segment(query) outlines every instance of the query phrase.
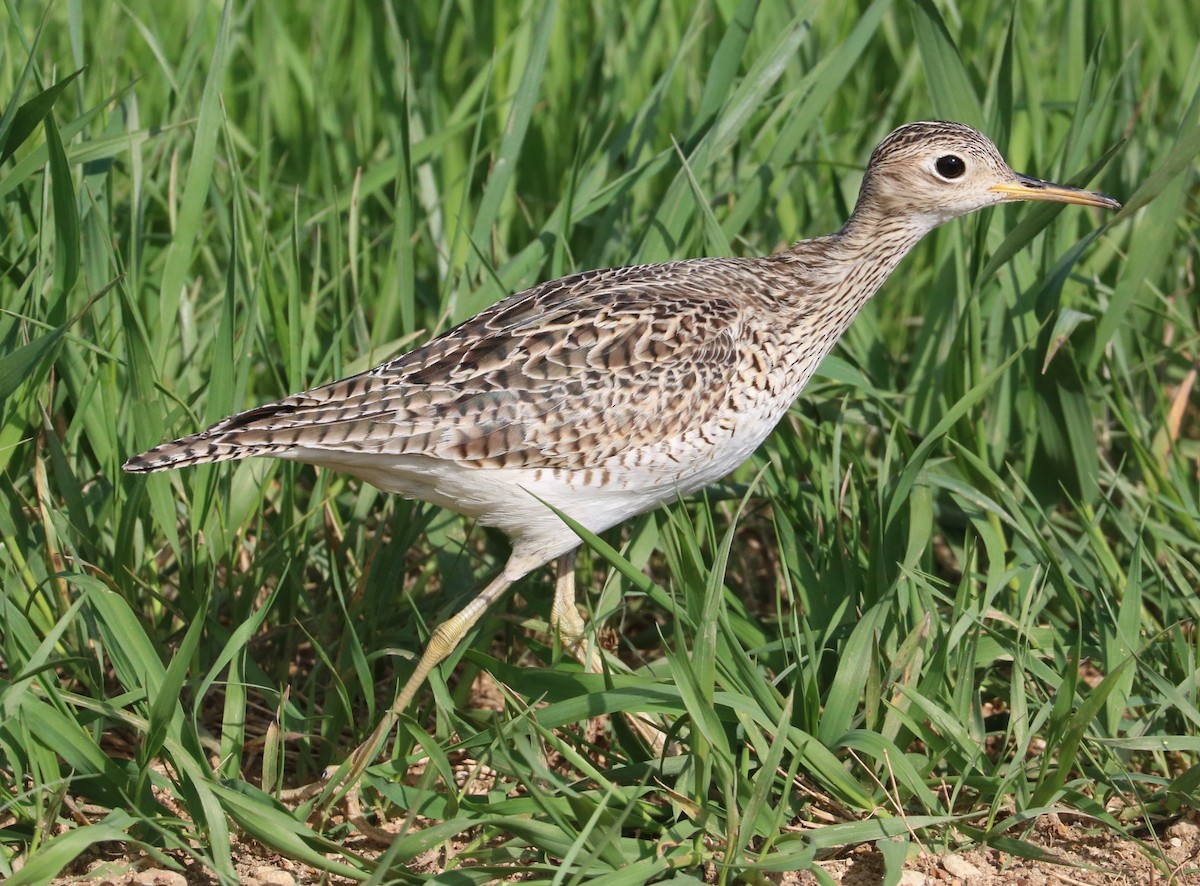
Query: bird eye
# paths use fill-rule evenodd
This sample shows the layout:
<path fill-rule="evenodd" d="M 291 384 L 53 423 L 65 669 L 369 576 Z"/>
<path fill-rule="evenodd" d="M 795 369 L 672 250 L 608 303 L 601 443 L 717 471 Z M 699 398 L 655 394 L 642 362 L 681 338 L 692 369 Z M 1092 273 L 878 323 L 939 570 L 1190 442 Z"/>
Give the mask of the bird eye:
<path fill-rule="evenodd" d="M 937 159 L 935 163 L 935 167 L 938 174 L 947 179 L 954 179 L 958 178 L 964 174 L 966 167 L 964 160 L 960 157 L 955 155 L 946 155 Z"/>

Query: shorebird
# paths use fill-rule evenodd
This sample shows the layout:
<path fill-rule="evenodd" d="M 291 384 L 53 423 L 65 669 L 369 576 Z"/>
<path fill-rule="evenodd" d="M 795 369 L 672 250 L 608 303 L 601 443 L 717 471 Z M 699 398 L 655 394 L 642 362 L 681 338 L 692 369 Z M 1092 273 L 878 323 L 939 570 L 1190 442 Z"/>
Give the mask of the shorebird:
<path fill-rule="evenodd" d="M 931 229 L 959 215 L 1009 201 L 1051 201 L 1114 209 L 1121 204 L 1107 196 L 1032 178 L 1012 171 L 990 139 L 966 125 L 921 121 L 896 128 L 872 152 L 853 214 L 838 233 L 803 241 L 770 257 L 693 259 L 579 273 L 513 294 L 427 344 L 368 371 L 224 419 L 203 432 L 160 445 L 125 462 L 124 470 L 141 473 L 257 456 L 281 458 L 344 471 L 391 493 L 435 503 L 502 530 L 512 542 L 511 554 L 497 576 L 461 611 L 435 628 L 418 663 L 374 735 L 355 752 L 352 773 L 360 773 L 427 677 L 512 583 L 553 560 L 558 568 L 551 622 L 569 648 L 578 648 L 585 627 L 575 605 L 574 558 L 581 539 L 546 505 L 550 504 L 596 533 L 699 489 L 726 475 L 750 456 L 778 422 L 853 319 L 910 249 Z"/>

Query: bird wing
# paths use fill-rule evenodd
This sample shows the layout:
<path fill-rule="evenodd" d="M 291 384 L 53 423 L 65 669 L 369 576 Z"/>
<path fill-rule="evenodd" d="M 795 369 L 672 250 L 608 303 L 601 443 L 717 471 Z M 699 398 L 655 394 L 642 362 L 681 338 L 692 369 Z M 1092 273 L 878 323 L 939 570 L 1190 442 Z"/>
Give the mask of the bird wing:
<path fill-rule="evenodd" d="M 744 319 L 734 274 L 723 274 L 709 262 L 681 262 L 588 272 L 546 283 L 505 299 L 420 348 L 367 371 L 227 418 L 201 433 L 158 448 L 130 462 L 130 470 L 155 470 L 187 463 L 266 454 L 304 458 L 305 452 L 422 455 L 479 467 L 590 468 L 650 441 L 674 439 L 719 408 L 737 366 L 739 332 Z"/>

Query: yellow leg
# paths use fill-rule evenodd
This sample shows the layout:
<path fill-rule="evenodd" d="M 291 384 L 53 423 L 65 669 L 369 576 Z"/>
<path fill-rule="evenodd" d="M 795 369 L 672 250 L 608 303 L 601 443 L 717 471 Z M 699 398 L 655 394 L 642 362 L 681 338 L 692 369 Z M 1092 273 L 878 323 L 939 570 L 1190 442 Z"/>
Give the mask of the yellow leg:
<path fill-rule="evenodd" d="M 604 670 L 594 642 L 588 642 L 586 635 L 586 625 L 575 604 L 575 568 L 576 551 L 572 550 L 556 560 L 556 584 L 555 597 L 551 611 L 551 626 L 559 635 L 564 648 L 571 652 L 584 668 L 593 673 L 602 674 Z M 657 754 L 663 753 L 665 746 L 665 732 L 632 714 L 626 716 L 630 725 Z"/>
<path fill-rule="evenodd" d="M 586 624 L 575 605 L 575 575 L 576 549 L 558 557 L 556 564 L 556 577 L 555 596 L 551 610 L 551 626 L 559 635 L 564 648 L 568 651 L 586 668 L 597 673 L 601 672 L 595 651 L 586 640 Z"/>
<path fill-rule="evenodd" d="M 341 768 L 345 770 L 343 775 L 327 772 L 331 780 L 324 789 L 327 797 L 342 784 L 354 785 L 365 770 L 375 759 L 399 717 L 411 702 L 433 668 L 446 659 L 487 610 L 524 571 L 513 575 L 511 564 L 463 609 L 435 629 L 415 669 L 370 737 L 356 748 Z"/>
<path fill-rule="evenodd" d="M 358 815 L 358 780 L 375 759 L 400 716 L 412 701 L 432 670 L 449 656 L 471 629 L 513 582 L 526 574 L 540 563 L 510 558 L 503 571 L 460 611 L 436 627 L 415 669 L 368 739 L 358 746 L 337 770 L 326 772 L 327 781 L 284 793 L 284 799 L 297 801 L 322 793 L 321 806 L 331 801 L 346 786 L 345 799 L 353 820 L 368 833 L 372 830 Z M 599 657 L 586 641 L 586 624 L 575 605 L 574 569 L 576 554 L 572 551 L 559 557 L 556 563 L 556 590 L 551 612 L 552 628 L 558 631 L 563 643 L 584 667 L 595 673 L 603 673 Z M 631 725 L 644 736 L 658 752 L 663 745 L 663 732 L 632 717 Z"/>

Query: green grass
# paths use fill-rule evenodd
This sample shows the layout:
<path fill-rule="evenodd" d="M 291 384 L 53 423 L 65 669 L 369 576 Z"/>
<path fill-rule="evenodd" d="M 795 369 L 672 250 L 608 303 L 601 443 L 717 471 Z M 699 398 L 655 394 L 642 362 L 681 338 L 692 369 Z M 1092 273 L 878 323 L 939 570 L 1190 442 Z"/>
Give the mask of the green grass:
<path fill-rule="evenodd" d="M 543 882 L 696 879 L 710 862 L 723 880 L 805 868 L 831 849 L 876 841 L 894 878 L 909 849 L 981 843 L 1034 856 L 1025 828 L 1042 812 L 1077 812 L 1094 828 L 1154 843 L 1153 826 L 1200 799 L 1197 617 L 1200 612 L 1200 415 L 1195 387 L 1200 321 L 1194 278 L 1200 223 L 1200 33 L 1188 0 L 959 1 L 795 2 L 447 3 L 381 4 L 49 4 L 7 4 L 0 72 L 0 414 L 0 875 L 14 883 L 43 881 L 101 841 L 199 862 L 234 884 L 231 835 L 238 831 L 319 868 L 379 882 L 421 880 L 408 861 L 457 837 L 452 864 L 464 884 L 519 871 Z M 534 574 L 433 678 L 417 719 L 403 719 L 386 761 L 365 776 L 372 810 L 412 819 L 382 858 L 345 848 L 350 826 L 283 808 L 269 794 L 315 775 L 368 733 L 430 630 L 503 561 L 505 542 L 453 515 L 305 467 L 249 462 L 136 478 L 119 471 L 125 457 L 235 411 L 376 364 L 521 287 L 578 269 L 708 254 L 760 254 L 842 224 L 872 145 L 898 123 L 936 116 L 985 127 L 1018 170 L 1105 190 L 1127 203 L 1117 217 L 1046 205 L 991 210 L 944 226 L 907 258 L 753 461 L 708 495 L 614 530 L 581 572 L 595 623 L 617 628 L 630 672 L 591 677 L 513 622 L 545 623 L 552 577 Z M 656 712 L 678 732 L 682 754 L 657 761 L 616 717 L 595 746 L 584 735 L 587 717 L 619 711 Z M 483 670 L 507 687 L 504 713 L 470 708 L 472 677 Z M 494 769 L 495 782 L 458 791 L 438 781 L 466 758 Z M 423 757 L 424 776 L 400 780 Z"/>

